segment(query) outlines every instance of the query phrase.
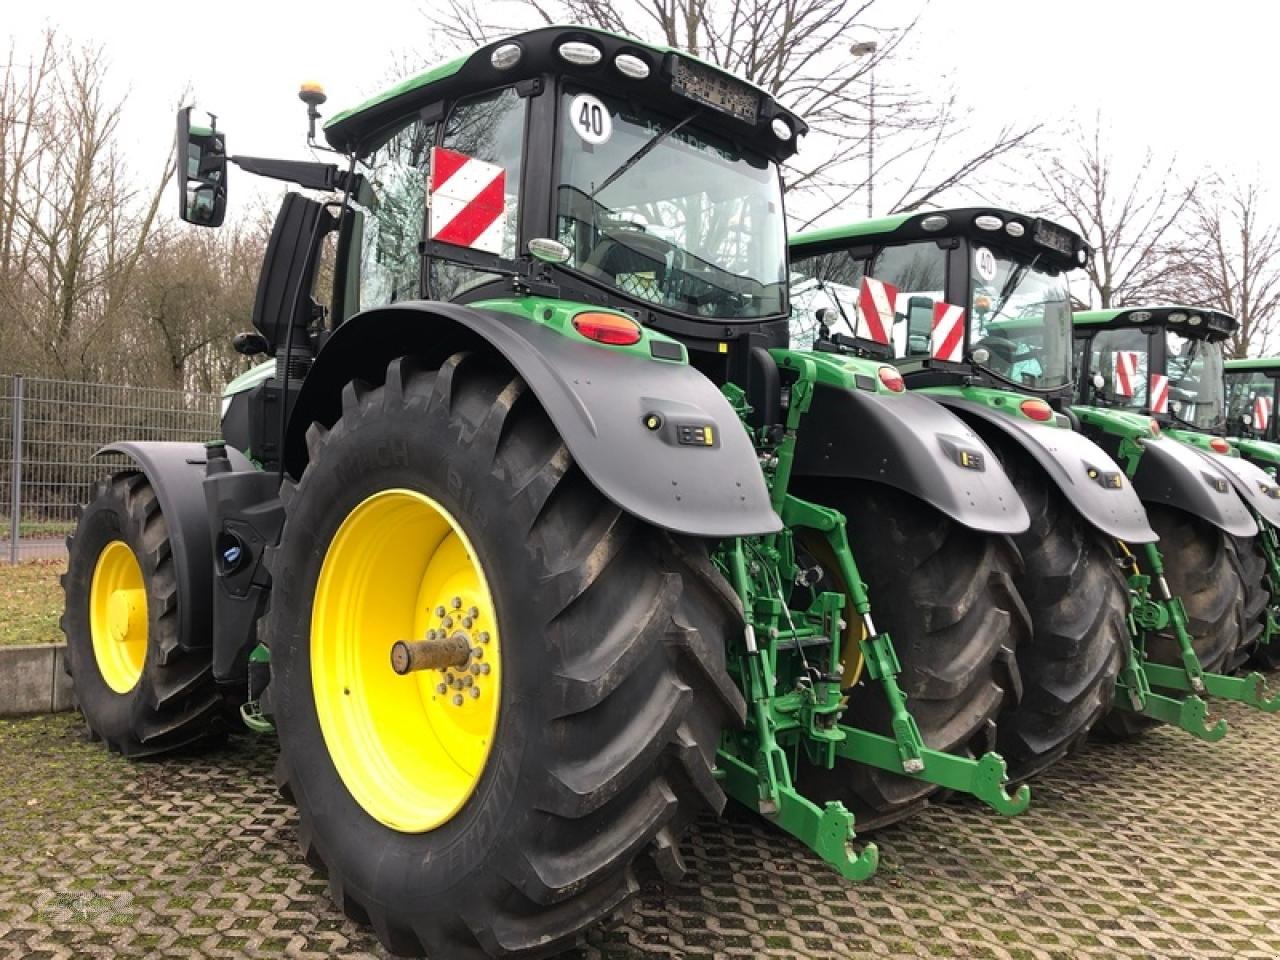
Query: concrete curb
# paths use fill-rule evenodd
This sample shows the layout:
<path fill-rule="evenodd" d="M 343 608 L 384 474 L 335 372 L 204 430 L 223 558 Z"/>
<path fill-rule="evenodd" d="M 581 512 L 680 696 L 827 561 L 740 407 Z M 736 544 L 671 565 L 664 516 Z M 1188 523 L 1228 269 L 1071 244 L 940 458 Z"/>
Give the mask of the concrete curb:
<path fill-rule="evenodd" d="M 37 644 L 14 646 L 0 646 L 0 717 L 10 717 L 66 711 L 74 708 L 71 681 L 64 668 L 65 644 Z"/>

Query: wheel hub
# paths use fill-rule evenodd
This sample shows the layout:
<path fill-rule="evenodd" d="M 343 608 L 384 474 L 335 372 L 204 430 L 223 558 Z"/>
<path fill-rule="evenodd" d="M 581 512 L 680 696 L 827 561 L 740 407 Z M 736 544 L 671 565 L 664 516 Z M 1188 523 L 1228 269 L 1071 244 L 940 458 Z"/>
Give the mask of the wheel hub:
<path fill-rule="evenodd" d="M 326 552 L 315 592 L 311 630 L 312 682 L 318 717 L 334 765 L 353 797 L 371 817 L 398 831 L 420 833 L 442 826 L 460 810 L 479 783 L 497 727 L 500 697 L 500 654 L 495 610 L 482 565 L 457 520 L 442 505 L 415 490 L 391 489 L 369 496 L 346 516 Z"/>
<path fill-rule="evenodd" d="M 107 544 L 98 556 L 91 582 L 89 600 L 90 631 L 95 660 L 104 682 L 116 693 L 123 694 L 133 689 L 141 677 L 145 660 L 149 630 L 146 591 L 140 566 L 131 548 L 121 539 Z"/>

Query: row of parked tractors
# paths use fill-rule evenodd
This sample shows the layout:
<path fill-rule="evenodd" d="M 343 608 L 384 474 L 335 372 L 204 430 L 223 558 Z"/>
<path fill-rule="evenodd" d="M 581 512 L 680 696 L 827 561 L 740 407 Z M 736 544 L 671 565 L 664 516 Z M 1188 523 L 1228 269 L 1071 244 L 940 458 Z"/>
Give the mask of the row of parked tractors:
<path fill-rule="evenodd" d="M 623 906 L 649 871 L 669 880 L 683 873 L 683 829 L 703 810 L 751 807 L 851 880 L 866 880 L 879 855 L 863 836 L 947 794 L 1014 816 L 1031 802 L 1028 781 L 1097 733 L 1139 738 L 1150 727 L 1216 742 L 1229 734 L 1211 705 L 1228 700 L 1271 713 L 1258 671 L 1280 663 L 1274 369 L 1246 364 L 1231 398 L 1237 438 L 1228 435 L 1223 344 L 1236 322 L 1218 309 L 1143 305 L 1073 315 L 1068 280 L 1091 252 L 1059 224 L 995 207 L 910 213 L 787 237 L 780 172 L 807 127 L 764 91 L 682 53 L 575 26 L 505 38 L 330 118 L 314 142 L 323 92 L 305 86 L 314 149 L 331 149 L 335 163 L 227 155 L 225 132 L 179 113 L 181 215 L 205 228 L 221 224 L 227 204 L 228 164 L 297 186 L 285 195 L 262 267 L 252 330 L 235 346 L 265 360 L 226 388 L 221 438 L 208 444 L 119 442 L 70 542 L 66 580 L 67 661 L 89 729 L 112 749 L 134 758 L 165 753 L 226 733 L 235 718 L 279 739 L 279 787 L 296 805 L 306 858 L 327 872 L 333 897 L 392 951 L 436 957 L 551 956 Z"/>

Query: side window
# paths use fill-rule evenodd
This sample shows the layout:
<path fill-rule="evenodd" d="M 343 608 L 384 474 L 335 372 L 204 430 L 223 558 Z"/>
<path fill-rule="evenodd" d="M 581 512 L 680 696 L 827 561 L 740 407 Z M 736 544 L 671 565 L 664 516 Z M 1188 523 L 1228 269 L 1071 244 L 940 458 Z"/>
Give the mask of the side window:
<path fill-rule="evenodd" d="M 790 326 L 790 344 L 793 349 L 807 350 L 811 348 L 817 336 L 819 326 L 818 311 L 827 309 L 836 319 L 827 321 L 846 334 L 852 333 L 840 318 L 842 310 L 850 324 L 856 325 L 856 309 L 859 286 L 864 273 L 865 261 L 853 259 L 845 250 L 797 260 L 793 265 L 790 295 L 792 310 Z"/>
<path fill-rule="evenodd" d="M 1147 403 L 1149 336 L 1139 329 L 1104 330 L 1093 336 L 1090 355 L 1091 377 L 1101 376 L 1102 388 L 1093 388 L 1093 396 L 1102 400 L 1106 405 L 1142 409 Z"/>
<path fill-rule="evenodd" d="M 891 338 L 897 357 L 929 356 L 934 304 L 942 301 L 945 293 L 946 252 L 932 241 L 882 248 L 873 260 L 868 271 L 869 275 L 898 289 L 894 309 L 895 321 Z"/>
<path fill-rule="evenodd" d="M 500 220 L 499 256 L 509 259 L 517 256 L 520 182 L 522 170 L 526 102 L 512 87 L 459 102 L 452 109 L 446 122 L 441 144 L 444 149 L 502 168 L 504 210 Z M 433 299 L 449 300 L 471 288 L 492 279 L 494 275 L 434 257 L 430 265 L 430 294 Z M 432 233 L 438 233 L 443 224 L 432 223 Z"/>
<path fill-rule="evenodd" d="M 365 174 L 367 185 L 358 202 L 364 210 L 362 219 L 360 305 L 364 309 L 418 296 L 421 261 L 418 245 L 420 241 L 425 210 L 426 180 L 430 149 L 434 135 L 435 126 L 416 121 L 403 128 L 373 154 Z"/>

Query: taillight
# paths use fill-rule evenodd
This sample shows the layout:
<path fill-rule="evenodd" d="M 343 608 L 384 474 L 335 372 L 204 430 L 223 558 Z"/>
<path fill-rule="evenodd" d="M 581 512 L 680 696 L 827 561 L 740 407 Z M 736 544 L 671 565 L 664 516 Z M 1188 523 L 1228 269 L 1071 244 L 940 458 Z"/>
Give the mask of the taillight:
<path fill-rule="evenodd" d="M 1037 399 L 1026 399 L 1020 405 L 1020 409 L 1023 414 L 1031 419 L 1042 422 L 1046 422 L 1052 419 L 1054 415 L 1053 409 L 1045 401 Z"/>
<path fill-rule="evenodd" d="M 1226 440 L 1220 437 L 1212 437 L 1209 442 L 1210 448 L 1216 452 L 1222 454 L 1226 454 L 1230 452 L 1230 447 Z"/>
<path fill-rule="evenodd" d="M 582 312 L 572 318 L 573 327 L 585 337 L 596 342 L 609 345 L 633 345 L 641 339 L 641 330 L 638 324 L 629 318 L 617 314 L 601 312 Z"/>
<path fill-rule="evenodd" d="M 905 384 L 902 376 L 899 370 L 895 367 L 888 365 L 879 366 L 878 373 L 879 379 L 883 386 L 893 392 L 903 392 L 905 389 Z"/>

